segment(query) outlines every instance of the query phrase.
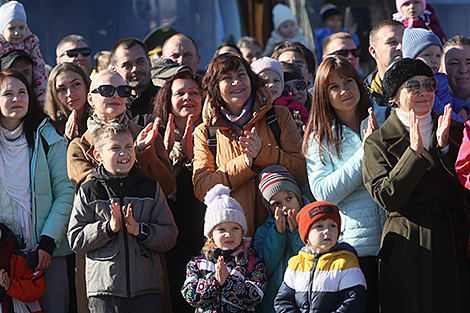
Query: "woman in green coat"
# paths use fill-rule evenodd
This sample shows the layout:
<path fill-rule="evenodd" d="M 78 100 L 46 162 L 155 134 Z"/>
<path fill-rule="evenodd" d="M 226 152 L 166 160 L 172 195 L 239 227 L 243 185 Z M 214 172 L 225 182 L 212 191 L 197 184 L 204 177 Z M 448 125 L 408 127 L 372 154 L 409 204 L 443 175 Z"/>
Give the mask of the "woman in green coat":
<path fill-rule="evenodd" d="M 447 105 L 444 115 L 440 116 L 432 110 L 436 85 L 431 69 L 420 60 L 402 59 L 389 68 L 385 74 L 382 87 L 385 97 L 395 109 L 380 129 L 369 136 L 364 145 L 363 173 L 364 183 L 374 199 L 387 213 L 379 256 L 380 262 L 379 272 L 381 312 L 415 312 L 470 312 L 470 266 L 466 251 L 470 228 L 468 214 L 467 193 L 456 176 L 454 166 L 462 136 L 463 124 L 451 120 L 451 108 Z"/>

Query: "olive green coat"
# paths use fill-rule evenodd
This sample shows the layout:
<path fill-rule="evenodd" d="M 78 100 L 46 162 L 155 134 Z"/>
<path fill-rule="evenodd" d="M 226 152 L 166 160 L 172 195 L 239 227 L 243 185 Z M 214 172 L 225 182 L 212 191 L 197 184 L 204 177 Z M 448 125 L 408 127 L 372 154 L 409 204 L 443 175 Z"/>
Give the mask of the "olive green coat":
<path fill-rule="evenodd" d="M 430 147 L 419 156 L 409 148 L 410 144 L 409 135 L 394 111 L 381 128 L 366 139 L 364 147 L 363 172 L 364 184 L 376 202 L 386 210 L 387 218 L 384 228 L 380 253 L 380 294 L 382 313 L 427 312 L 470 312 L 469 304 L 470 268 L 466 250 L 470 228 L 467 202 L 465 198 L 467 191 L 460 184 L 455 172 L 454 165 L 462 137 L 463 124 L 453 121 L 450 130 L 449 151 L 443 156 L 437 145 L 436 131 L 438 123 L 438 114 L 432 111 L 434 124 Z"/>

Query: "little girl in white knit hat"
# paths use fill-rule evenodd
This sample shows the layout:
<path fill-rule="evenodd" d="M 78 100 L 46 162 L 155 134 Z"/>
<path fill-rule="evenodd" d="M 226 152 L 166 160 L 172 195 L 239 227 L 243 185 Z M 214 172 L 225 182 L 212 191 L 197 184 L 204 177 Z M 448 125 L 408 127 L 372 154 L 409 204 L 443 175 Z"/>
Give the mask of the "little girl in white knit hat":
<path fill-rule="evenodd" d="M 189 261 L 186 271 L 186 279 L 182 291 L 183 296 L 189 304 L 197 308 L 201 312 L 254 312 L 256 307 L 263 298 L 267 283 L 265 264 L 257 258 L 249 240 L 244 238 L 247 230 L 247 225 L 243 209 L 237 201 L 230 196 L 230 189 L 222 184 L 217 184 L 205 196 L 206 211 L 204 229 L 204 234 L 207 238 L 201 254 Z"/>

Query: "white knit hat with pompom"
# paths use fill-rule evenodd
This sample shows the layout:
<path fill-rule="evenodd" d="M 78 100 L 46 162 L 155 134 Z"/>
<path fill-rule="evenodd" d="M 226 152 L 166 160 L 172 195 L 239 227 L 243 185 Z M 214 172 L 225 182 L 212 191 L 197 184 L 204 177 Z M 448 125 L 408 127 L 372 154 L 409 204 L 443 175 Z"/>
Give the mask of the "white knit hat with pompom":
<path fill-rule="evenodd" d="M 218 184 L 208 191 L 204 199 L 204 202 L 207 206 L 205 217 L 204 234 L 207 238 L 214 227 L 223 222 L 234 222 L 239 224 L 242 228 L 245 236 L 247 231 L 247 224 L 244 212 L 242 207 L 234 198 L 230 197 L 230 189 L 222 184 Z"/>

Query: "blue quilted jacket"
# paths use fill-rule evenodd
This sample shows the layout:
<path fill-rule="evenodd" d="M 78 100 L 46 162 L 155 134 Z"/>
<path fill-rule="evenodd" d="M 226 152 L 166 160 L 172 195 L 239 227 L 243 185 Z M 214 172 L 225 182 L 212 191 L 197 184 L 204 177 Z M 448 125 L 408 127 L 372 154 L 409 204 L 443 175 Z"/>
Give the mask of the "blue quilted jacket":
<path fill-rule="evenodd" d="M 309 185 L 316 200 L 331 202 L 338 206 L 342 220 L 340 242 L 349 242 L 357 251 L 359 257 L 372 256 L 377 256 L 380 248 L 382 231 L 386 219 L 385 212 L 372 198 L 363 183 L 362 168 L 363 151 L 362 144 L 362 139 L 359 134 L 343 125 L 343 139 L 341 143 L 340 159 L 334 151 L 323 151 L 324 163 L 320 160 L 318 140 L 312 135 L 309 139 L 310 143 L 307 151 L 306 158 Z M 384 111 L 380 111 L 378 107 L 374 105 L 379 125 L 385 120 Z M 362 128 L 359 133 L 363 134 Z M 362 125 L 367 125 L 363 121 Z"/>

